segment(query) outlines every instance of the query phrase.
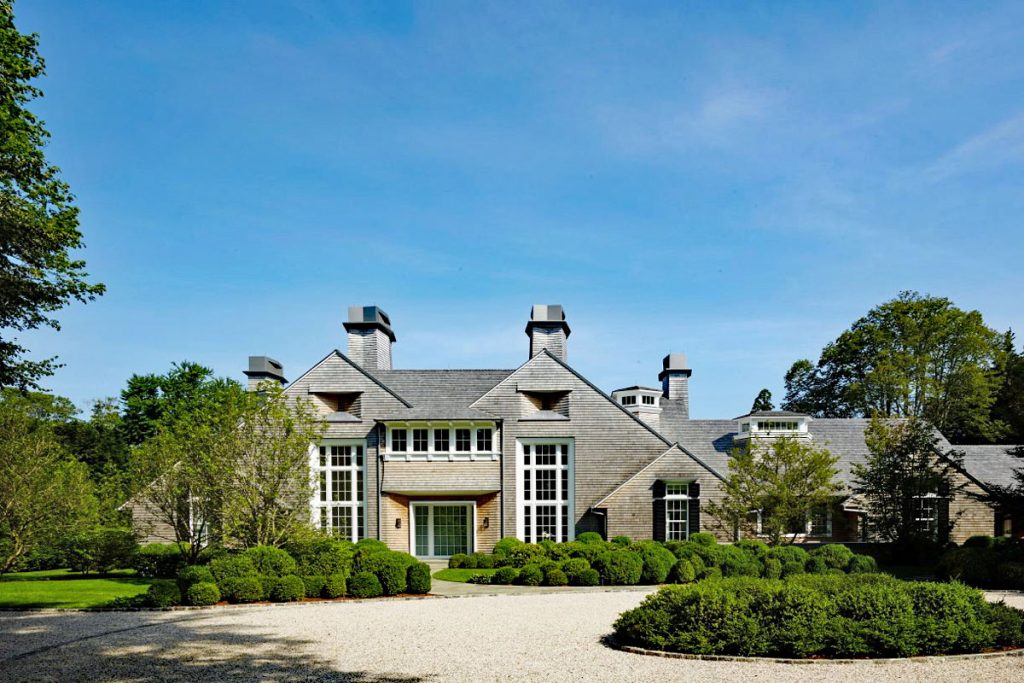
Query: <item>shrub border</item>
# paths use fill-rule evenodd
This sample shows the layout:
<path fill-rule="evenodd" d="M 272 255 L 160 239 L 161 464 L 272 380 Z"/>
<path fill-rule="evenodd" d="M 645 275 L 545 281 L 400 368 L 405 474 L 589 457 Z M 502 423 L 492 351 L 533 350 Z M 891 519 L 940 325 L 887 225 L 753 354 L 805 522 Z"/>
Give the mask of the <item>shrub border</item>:
<path fill-rule="evenodd" d="M 633 654 L 671 659 L 749 663 L 763 663 L 801 665 L 840 664 L 854 664 L 873 663 L 879 665 L 901 662 L 936 663 L 950 661 L 983 659 L 1001 657 L 1024 657 L 1024 647 L 999 651 L 943 655 L 927 655 L 904 657 L 884 657 L 853 659 L 849 658 L 787 658 L 698 654 L 684 653 L 650 649 L 620 643 L 611 633 L 602 638 L 602 643 L 610 648 Z"/>

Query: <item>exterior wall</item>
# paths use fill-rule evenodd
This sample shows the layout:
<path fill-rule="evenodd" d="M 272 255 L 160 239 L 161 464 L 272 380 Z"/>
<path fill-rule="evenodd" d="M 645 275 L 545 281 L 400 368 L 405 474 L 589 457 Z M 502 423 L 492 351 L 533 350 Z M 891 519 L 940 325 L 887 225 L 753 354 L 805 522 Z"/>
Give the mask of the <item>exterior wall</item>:
<path fill-rule="evenodd" d="M 131 524 L 140 543 L 167 543 L 176 541 L 174 528 L 161 519 L 160 515 L 142 498 L 136 498 L 129 501 L 126 505 L 131 514 Z"/>
<path fill-rule="evenodd" d="M 530 357 L 534 356 L 542 350 L 546 349 L 553 355 L 560 358 L 563 362 L 567 362 L 567 337 L 562 326 L 545 326 L 541 324 L 534 324 L 530 332 Z"/>
<path fill-rule="evenodd" d="M 609 539 L 622 534 L 635 540 L 652 538 L 654 526 L 653 514 L 654 484 L 657 480 L 668 480 L 693 481 L 700 484 L 701 530 L 713 532 L 720 541 L 727 542 L 734 540 L 730 530 L 718 528 L 703 512 L 707 502 L 721 499 L 722 493 L 721 481 L 687 454 L 676 448 L 669 452 L 632 478 L 600 505 L 606 512 L 607 535 Z"/>
<path fill-rule="evenodd" d="M 479 496 L 409 496 L 385 493 L 382 497 L 382 527 L 380 539 L 392 549 L 412 553 L 414 549 L 410 548 L 410 504 L 418 502 L 429 502 L 449 500 L 472 500 L 476 502 L 476 525 L 474 532 L 476 551 L 490 553 L 500 538 L 498 521 L 500 505 L 500 494 L 490 494 Z M 396 520 L 400 520 L 401 528 L 396 527 Z"/>
<path fill-rule="evenodd" d="M 679 401 L 682 407 L 683 414 L 689 416 L 689 400 L 688 383 L 689 377 L 684 373 L 668 373 L 663 380 L 663 393 L 666 398 Z"/>
<path fill-rule="evenodd" d="M 500 462 L 491 460 L 471 462 L 464 461 L 448 462 L 408 462 L 391 460 L 382 464 L 383 476 L 382 490 L 386 492 L 392 491 L 401 493 L 450 492 L 454 494 L 465 492 L 496 491 L 500 490 Z"/>
<path fill-rule="evenodd" d="M 503 483 L 505 502 L 502 518 L 504 536 L 516 536 L 516 506 L 519 484 L 516 480 L 515 456 L 517 438 L 573 438 L 575 459 L 574 506 L 576 531 L 594 530 L 597 520 L 587 510 L 628 478 L 666 451 L 670 445 L 632 417 L 619 406 L 546 354 L 535 357 L 477 401 L 474 407 L 503 418 L 501 441 L 504 460 Z M 530 420 L 532 409 L 517 390 L 517 385 L 527 385 L 532 390 L 569 391 L 569 421 Z M 639 538 L 650 538 L 653 530 L 649 527 L 642 532 L 637 526 L 635 535 Z"/>
<path fill-rule="evenodd" d="M 995 531 L 995 511 L 986 504 L 970 497 L 969 493 L 979 494 L 983 492 L 978 485 L 967 480 L 961 475 L 956 475 L 967 484 L 966 488 L 958 493 L 950 503 L 949 516 L 954 525 L 950 535 L 950 541 L 961 544 L 969 537 L 975 535 L 993 535 Z"/>
<path fill-rule="evenodd" d="M 348 355 L 351 359 L 362 367 L 371 369 L 392 370 L 392 343 L 386 333 L 378 329 L 359 329 L 348 331 Z"/>

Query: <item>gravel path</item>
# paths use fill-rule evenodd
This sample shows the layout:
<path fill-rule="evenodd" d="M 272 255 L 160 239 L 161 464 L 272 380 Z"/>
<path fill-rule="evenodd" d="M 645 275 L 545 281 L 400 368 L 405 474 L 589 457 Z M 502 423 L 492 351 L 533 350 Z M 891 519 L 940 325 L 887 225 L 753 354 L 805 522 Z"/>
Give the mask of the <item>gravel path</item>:
<path fill-rule="evenodd" d="M 464 598 L 355 602 L 279 607 L 167 612 L 111 613 L 0 613 L 0 681 L 132 681 L 151 680 L 226 681 L 230 680 L 415 682 L 422 681 L 741 681 L 910 681 L 1024 681 L 1024 657 L 1003 657 L 978 660 L 797 665 L 673 660 L 622 653 L 600 643 L 618 613 L 639 603 L 645 592 L 619 592 L 507 595 Z"/>

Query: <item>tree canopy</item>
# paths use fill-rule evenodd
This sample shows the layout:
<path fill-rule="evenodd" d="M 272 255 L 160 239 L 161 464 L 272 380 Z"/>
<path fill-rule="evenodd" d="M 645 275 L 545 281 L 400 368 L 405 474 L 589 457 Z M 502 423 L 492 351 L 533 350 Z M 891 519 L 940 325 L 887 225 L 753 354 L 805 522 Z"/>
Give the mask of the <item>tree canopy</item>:
<path fill-rule="evenodd" d="M 822 417 L 869 417 L 876 414 L 888 417 L 919 417 L 928 420 L 955 443 L 1000 439 L 1008 429 L 1004 421 L 991 413 L 1002 382 L 1004 337 L 985 325 L 980 312 L 959 310 L 949 299 L 904 292 L 897 297 L 874 308 L 824 348 L 816 364 L 806 359 L 796 361 L 785 376 L 786 394 L 783 408 Z"/>
<path fill-rule="evenodd" d="M 47 161 L 43 150 L 49 135 L 43 122 L 28 109 L 29 103 L 43 94 L 32 82 L 45 74 L 45 64 L 38 51 L 38 36 L 21 34 L 15 26 L 12 0 L 0 0 L 0 171 L 0 387 L 38 388 L 38 379 L 54 373 L 56 358 L 31 360 L 25 356 L 29 351 L 5 330 L 17 332 L 47 326 L 59 330 L 59 322 L 52 314 L 75 300 L 86 303 L 104 292 L 103 284 L 89 283 L 84 261 L 75 257 L 72 252 L 83 247 L 78 215 L 69 186 L 61 179 L 59 169 Z"/>
<path fill-rule="evenodd" d="M 758 394 L 753 403 L 751 408 L 751 412 L 770 411 L 774 409 L 774 405 L 772 399 L 772 395 L 771 391 L 764 387 Z"/>

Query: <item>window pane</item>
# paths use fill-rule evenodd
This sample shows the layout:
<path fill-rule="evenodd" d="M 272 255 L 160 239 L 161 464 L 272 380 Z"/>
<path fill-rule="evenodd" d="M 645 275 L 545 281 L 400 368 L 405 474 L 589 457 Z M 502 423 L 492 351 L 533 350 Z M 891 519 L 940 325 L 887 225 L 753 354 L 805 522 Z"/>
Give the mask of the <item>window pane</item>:
<path fill-rule="evenodd" d="M 445 453 L 450 450 L 449 439 L 450 430 L 444 429 L 436 429 L 434 432 L 434 451 L 440 453 Z"/>
<path fill-rule="evenodd" d="M 412 450 L 415 452 L 426 452 L 428 449 L 428 429 L 413 429 L 413 443 Z"/>
<path fill-rule="evenodd" d="M 471 449 L 471 429 L 455 429 L 456 437 L 456 452 L 469 452 Z"/>
<path fill-rule="evenodd" d="M 492 429 L 477 429 L 477 452 L 490 452 L 492 449 Z"/>

